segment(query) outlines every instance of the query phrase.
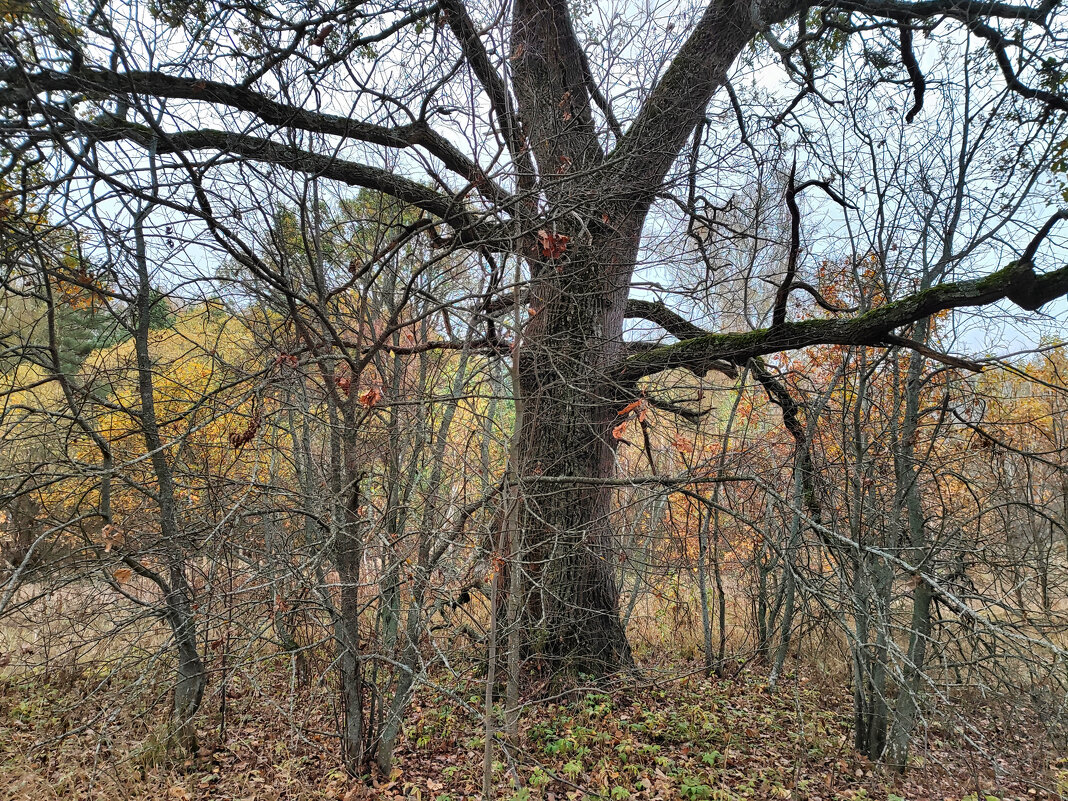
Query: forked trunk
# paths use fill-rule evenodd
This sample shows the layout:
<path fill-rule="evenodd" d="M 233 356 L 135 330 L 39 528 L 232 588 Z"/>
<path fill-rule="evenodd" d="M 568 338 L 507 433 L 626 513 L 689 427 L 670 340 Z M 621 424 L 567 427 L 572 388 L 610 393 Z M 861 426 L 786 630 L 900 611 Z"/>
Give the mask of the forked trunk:
<path fill-rule="evenodd" d="M 617 609 L 619 594 L 613 565 L 617 547 L 609 519 L 612 491 L 603 481 L 613 475 L 616 440 L 611 435 L 626 397 L 612 376 L 625 357 L 622 334 L 625 306 L 645 216 L 668 172 L 703 115 L 710 98 L 724 82 L 728 68 L 756 33 L 752 5 L 742 2 L 710 3 L 625 134 L 608 111 L 603 113 L 615 132 L 615 147 L 607 154 L 595 121 L 594 105 L 609 106 L 597 91 L 565 0 L 516 0 L 512 13 L 510 68 L 515 95 L 514 115 L 504 84 L 487 77 L 491 97 L 525 188 L 540 183 L 547 213 L 541 214 L 534 203 L 522 209 L 537 226 L 539 254 L 527 253 L 535 269 L 531 278 L 532 312 L 519 353 L 519 381 L 523 405 L 517 452 L 522 494 L 518 521 L 525 567 L 526 632 L 534 653 L 576 671 L 602 673 L 631 666 L 632 659 Z M 453 0 L 445 0 L 454 32 L 471 50 L 478 31 Z M 762 10 L 766 23 L 781 18 L 790 8 L 776 4 Z M 471 63 L 480 76 L 490 72 L 480 51 Z"/>

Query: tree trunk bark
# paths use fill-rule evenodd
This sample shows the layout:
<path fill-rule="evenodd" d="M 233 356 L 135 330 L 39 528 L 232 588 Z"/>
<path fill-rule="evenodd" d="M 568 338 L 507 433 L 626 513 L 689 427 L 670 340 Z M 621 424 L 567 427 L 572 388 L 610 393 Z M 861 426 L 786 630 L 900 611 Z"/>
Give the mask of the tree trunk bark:
<path fill-rule="evenodd" d="M 725 81 L 728 68 L 755 35 L 754 7 L 765 24 L 785 18 L 795 7 L 787 0 L 761 8 L 739 1 L 709 4 L 625 134 L 614 125 L 615 145 L 609 158 L 594 120 L 593 103 L 606 107 L 605 99 L 590 95 L 594 82 L 565 0 L 518 0 L 513 6 L 510 65 L 515 93 L 514 110 L 501 84 L 488 76 L 472 22 L 450 3 L 450 23 L 487 87 L 524 186 L 540 185 L 547 211 L 534 239 L 539 243 L 524 254 L 532 266 L 531 292 L 534 308 L 518 357 L 523 419 L 517 433 L 522 499 L 519 521 L 528 579 L 525 628 L 532 651 L 559 666 L 600 674 L 631 666 L 633 661 L 618 613 L 619 589 L 612 565 L 617 547 L 609 519 L 612 492 L 601 480 L 612 476 L 616 442 L 611 433 L 624 397 L 614 377 L 624 358 L 621 326 L 645 216 L 667 173 L 703 116 L 709 100 Z M 540 218 L 532 203 L 523 210 L 531 220 Z"/>
<path fill-rule="evenodd" d="M 617 547 L 610 522 L 612 491 L 602 482 L 614 474 L 616 440 L 612 432 L 624 399 L 611 374 L 624 358 L 622 332 L 624 309 L 637 248 L 641 219 L 626 219 L 610 241 L 585 245 L 580 242 L 557 260 L 535 266 L 532 318 L 525 331 L 519 359 L 519 382 L 524 411 L 517 435 L 517 455 L 522 485 L 519 527 L 528 581 L 525 629 L 529 650 L 548 661 L 545 667 L 602 675 L 634 664 L 618 611 L 619 593 L 615 568 Z M 577 242 L 583 233 L 571 231 L 572 242 Z"/>
<path fill-rule="evenodd" d="M 167 611 L 166 616 L 171 626 L 178 652 L 177 680 L 175 685 L 173 706 L 174 724 L 173 740 L 186 753 L 194 754 L 198 746 L 194 718 L 201 705 L 206 685 L 206 670 L 197 648 L 195 619 L 190 599 L 191 591 L 184 574 L 184 561 L 176 560 L 171 564 L 169 579 L 171 589 L 166 598 Z"/>
<path fill-rule="evenodd" d="M 342 521 L 333 550 L 333 559 L 339 577 L 340 593 L 339 615 L 335 625 L 338 642 L 343 714 L 343 756 L 346 768 L 353 776 L 364 772 L 367 760 L 364 720 L 363 675 L 360 653 L 361 647 L 359 625 L 361 607 L 359 595 L 364 544 L 362 535 L 359 510 L 363 477 L 355 468 L 354 443 L 347 442 L 345 450 L 346 474 L 350 486 L 346 487 Z"/>
<path fill-rule="evenodd" d="M 144 226 L 148 213 L 147 208 L 138 215 L 134 226 L 136 267 L 138 272 L 138 288 L 135 300 L 137 325 L 134 334 L 142 433 L 156 482 L 161 544 L 168 570 L 164 616 L 172 631 L 178 659 L 176 680 L 173 698 L 173 741 L 190 754 L 197 750 L 196 728 L 193 719 L 201 704 L 207 680 L 205 667 L 197 647 L 196 624 L 193 608 L 193 592 L 185 576 L 185 547 L 191 544 L 181 530 L 178 522 L 173 473 L 159 425 L 154 402 L 154 365 L 149 346 L 150 323 L 152 299 Z"/>
<path fill-rule="evenodd" d="M 353 775 L 359 775 L 365 765 L 363 695 L 362 671 L 360 663 L 359 616 L 360 544 L 351 540 L 348 534 L 343 534 L 344 540 L 334 546 L 334 559 L 340 583 L 340 602 L 334 630 L 338 641 L 342 704 L 342 749 L 346 769 Z"/>
<path fill-rule="evenodd" d="M 893 580 L 891 568 L 881 559 L 863 553 L 858 555 L 854 593 L 856 639 L 854 643 L 855 747 L 874 761 L 882 756 L 886 746 L 889 709 L 886 693 L 890 594 Z"/>
<path fill-rule="evenodd" d="M 907 766 L 910 744 L 920 712 L 920 696 L 925 679 L 926 653 L 932 625 L 931 614 L 933 595 L 930 584 L 917 574 L 912 595 L 912 613 L 907 654 L 888 743 L 887 763 L 898 773 L 903 773 Z M 930 552 L 919 484 L 920 465 L 916 456 L 916 444 L 920 418 L 920 396 L 924 357 L 915 353 L 910 357 L 905 386 L 905 406 L 899 451 L 895 456 L 899 502 L 907 517 L 908 559 L 914 567 L 924 569 Z M 924 319 L 917 325 L 916 340 L 926 345 L 930 329 L 929 319 Z"/>
<path fill-rule="evenodd" d="M 700 509 L 699 532 L 698 581 L 701 613 L 705 667 L 705 676 L 711 676 L 714 671 L 712 624 L 710 612 L 707 581 L 708 536 L 712 515 L 712 510 Z"/>

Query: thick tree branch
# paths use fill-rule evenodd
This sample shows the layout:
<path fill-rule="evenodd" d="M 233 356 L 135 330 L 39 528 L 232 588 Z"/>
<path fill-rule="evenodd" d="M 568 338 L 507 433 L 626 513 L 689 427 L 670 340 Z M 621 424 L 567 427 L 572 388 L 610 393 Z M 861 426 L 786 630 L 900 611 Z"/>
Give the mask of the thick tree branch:
<path fill-rule="evenodd" d="M 443 0 L 439 4 L 446 16 L 446 20 L 460 47 L 466 61 L 487 94 L 490 105 L 501 127 L 507 149 L 518 167 L 520 187 L 529 188 L 534 172 L 530 154 L 525 145 L 517 116 L 513 107 L 511 96 L 504 81 L 492 63 L 477 30 L 462 0 Z"/>
<path fill-rule="evenodd" d="M 376 167 L 319 154 L 251 135 L 211 129 L 189 130 L 161 136 L 150 128 L 112 118 L 94 121 L 82 121 L 60 107 L 45 107 L 44 112 L 63 125 L 69 135 L 80 135 L 96 142 L 130 141 L 162 155 L 195 151 L 213 151 L 246 158 L 258 162 L 279 165 L 287 169 L 385 193 L 441 219 L 456 230 L 460 243 L 468 247 L 474 246 L 509 249 L 511 241 L 501 241 L 502 229 L 481 220 L 458 199 L 437 192 L 422 184 Z M 58 131 L 52 130 L 46 136 L 54 136 Z"/>
<path fill-rule="evenodd" d="M 1068 265 L 1046 274 L 1036 274 L 1031 263 L 1020 261 L 984 278 L 944 284 L 874 309 L 851 319 L 808 320 L 744 333 L 707 334 L 631 356 L 617 374 L 621 381 L 628 382 L 669 369 L 682 368 L 703 373 L 722 360 L 738 363 L 759 356 L 822 344 L 861 345 L 879 345 L 887 342 L 894 330 L 947 309 L 985 305 L 1006 299 L 1027 310 L 1036 310 L 1044 304 L 1068 293 Z"/>
<path fill-rule="evenodd" d="M 819 2 L 814 5 L 859 11 L 873 15 L 894 18 L 929 18 L 942 16 L 964 21 L 975 19 L 981 16 L 1041 23 L 1058 4 L 1061 0 L 1045 0 L 1037 4 L 998 2 L 991 2 L 987 0 L 922 0 L 918 3 L 911 0 L 834 0 L 834 2 Z"/>
<path fill-rule="evenodd" d="M 646 301 L 638 299 L 628 299 L 624 315 L 626 319 L 643 319 L 655 323 L 673 336 L 680 340 L 687 340 L 707 335 L 709 333 L 685 319 L 659 301 Z M 733 378 L 737 377 L 738 372 L 735 364 L 728 361 L 713 361 L 707 367 Z M 660 347 L 652 343 L 629 342 L 631 353 L 648 352 Z"/>
<path fill-rule="evenodd" d="M 796 185 L 796 155 L 790 170 L 786 195 L 786 202 L 790 215 L 790 242 L 786 273 L 777 291 L 772 312 L 772 327 L 778 327 L 784 324 L 786 319 L 786 308 L 796 272 L 800 249 L 800 213 L 797 201 L 798 189 Z"/>
<path fill-rule="evenodd" d="M 922 109 L 926 87 L 925 77 L 919 65 L 913 49 L 912 28 L 907 24 L 901 24 L 899 28 L 900 50 L 903 63 L 913 84 L 914 100 L 913 105 L 906 115 L 906 123 L 911 123 Z"/>
<path fill-rule="evenodd" d="M 604 156 L 594 125 L 584 55 L 574 29 L 566 0 L 516 0 L 514 5 L 511 38 L 512 51 L 511 62 L 519 113 L 527 142 L 534 153 L 542 176 L 583 172 L 602 164 Z M 562 181 L 546 187 L 546 192 L 560 201 L 582 184 L 571 181 Z"/>
<path fill-rule="evenodd" d="M 161 98 L 191 100 L 219 105 L 250 114 L 269 125 L 356 140 L 398 149 L 421 147 L 444 164 L 446 168 L 474 184 L 478 190 L 492 202 L 510 205 L 509 195 L 486 176 L 480 166 L 422 121 L 395 127 L 379 126 L 348 117 L 309 110 L 273 100 L 257 91 L 224 83 L 143 71 L 118 72 L 93 68 L 73 73 L 45 70 L 27 75 L 16 69 L 0 70 L 0 82 L 10 87 L 2 94 L 4 106 L 35 99 L 42 92 L 68 92 L 85 94 L 90 97 L 122 97 L 125 93 Z"/>
<path fill-rule="evenodd" d="M 699 122 L 703 119 L 705 110 L 714 93 L 726 82 L 727 72 L 737 56 L 758 32 L 751 19 L 749 2 L 713 0 L 679 51 L 610 157 L 615 164 L 611 181 L 624 181 L 642 196 L 638 199 L 648 203 L 659 188 L 664 176 Z"/>
<path fill-rule="evenodd" d="M 799 11 L 815 7 L 855 11 L 905 24 L 910 20 L 944 17 L 957 20 L 991 41 L 1010 87 L 1024 96 L 1036 98 L 1063 110 L 1066 100 L 1055 93 L 1026 86 L 1016 77 L 1004 52 L 1003 39 L 997 31 L 981 23 L 982 19 L 1006 19 L 1042 25 L 1060 2 L 1049 0 L 1036 4 L 996 2 L 981 0 L 830 0 L 808 3 L 797 0 L 711 0 L 697 25 L 651 93 L 629 130 L 611 155 L 615 164 L 611 181 L 625 180 L 641 201 L 647 201 L 649 192 L 655 192 L 702 115 L 713 94 L 725 83 L 727 72 L 735 59 L 758 33 L 769 33 L 771 25 L 783 21 Z M 908 115 L 918 114 L 922 85 L 906 63 L 914 84 L 916 103 Z"/>
<path fill-rule="evenodd" d="M 625 311 L 625 319 L 643 319 L 654 323 L 681 341 L 705 335 L 708 332 L 685 319 L 660 301 L 649 301 L 637 299 L 628 299 Z"/>
<path fill-rule="evenodd" d="M 999 31 L 990 26 L 975 20 L 969 26 L 974 33 L 987 40 L 989 47 L 993 53 L 1008 87 L 1016 93 L 1025 98 L 1037 100 L 1058 111 L 1068 111 L 1068 97 L 1049 90 L 1034 88 L 1024 83 L 1019 77 L 1013 66 L 1012 61 L 1006 49 L 1008 43 Z"/>

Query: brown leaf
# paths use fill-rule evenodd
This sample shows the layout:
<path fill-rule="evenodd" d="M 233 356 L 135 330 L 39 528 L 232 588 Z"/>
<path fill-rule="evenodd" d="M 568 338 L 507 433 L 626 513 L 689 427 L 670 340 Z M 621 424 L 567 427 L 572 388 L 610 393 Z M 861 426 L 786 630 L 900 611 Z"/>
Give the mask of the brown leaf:
<path fill-rule="evenodd" d="M 311 44 L 320 47 L 324 46 L 326 39 L 335 28 L 334 24 L 330 23 L 322 28 L 311 41 Z"/>
<path fill-rule="evenodd" d="M 551 259 L 555 259 L 561 256 L 566 252 L 568 244 L 570 240 L 569 236 L 548 231 L 545 229 L 539 229 L 537 233 L 539 247 L 542 255 L 546 258 Z"/>

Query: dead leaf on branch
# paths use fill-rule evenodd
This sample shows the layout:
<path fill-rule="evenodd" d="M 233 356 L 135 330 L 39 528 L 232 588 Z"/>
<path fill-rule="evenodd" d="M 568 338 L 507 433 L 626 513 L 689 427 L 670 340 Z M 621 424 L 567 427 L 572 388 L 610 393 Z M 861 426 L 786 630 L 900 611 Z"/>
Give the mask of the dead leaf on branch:
<path fill-rule="evenodd" d="M 318 47 L 322 47 L 325 45 L 326 39 L 335 28 L 334 24 L 330 23 L 323 27 L 315 36 L 311 41 L 311 44 Z"/>
<path fill-rule="evenodd" d="M 254 413 L 244 431 L 235 431 L 230 433 L 228 439 L 234 450 L 239 450 L 253 440 L 261 425 L 261 419 L 258 413 Z"/>
<path fill-rule="evenodd" d="M 359 403 L 366 408 L 372 408 L 382 397 L 382 393 L 377 389 L 373 388 L 367 390 L 359 395 L 358 398 Z"/>
<path fill-rule="evenodd" d="M 542 256 L 548 259 L 557 259 L 566 252 L 570 237 L 566 235 L 554 233 L 544 229 L 539 229 L 537 233 L 539 248 Z"/>

